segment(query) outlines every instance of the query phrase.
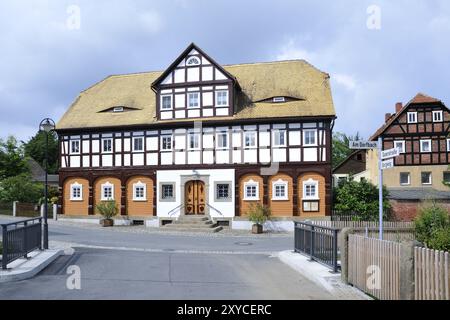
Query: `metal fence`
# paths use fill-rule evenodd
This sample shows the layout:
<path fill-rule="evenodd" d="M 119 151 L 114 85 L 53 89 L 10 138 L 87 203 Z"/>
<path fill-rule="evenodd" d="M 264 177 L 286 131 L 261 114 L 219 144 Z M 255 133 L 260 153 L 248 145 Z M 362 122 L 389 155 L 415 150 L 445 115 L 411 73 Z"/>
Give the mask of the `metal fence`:
<path fill-rule="evenodd" d="M 319 226 L 309 223 L 299 222 L 295 222 L 295 230 L 294 234 L 295 248 L 295 252 L 301 253 L 309 256 L 311 260 L 313 260 L 332 268 L 334 272 L 339 272 L 338 255 L 338 229 Z"/>
<path fill-rule="evenodd" d="M 42 218 L 38 218 L 30 219 L 17 222 L 1 224 L 2 232 L 2 269 L 6 270 L 8 264 L 22 257 L 27 257 L 27 254 L 37 249 L 42 249 L 41 234 L 42 236 Z"/>

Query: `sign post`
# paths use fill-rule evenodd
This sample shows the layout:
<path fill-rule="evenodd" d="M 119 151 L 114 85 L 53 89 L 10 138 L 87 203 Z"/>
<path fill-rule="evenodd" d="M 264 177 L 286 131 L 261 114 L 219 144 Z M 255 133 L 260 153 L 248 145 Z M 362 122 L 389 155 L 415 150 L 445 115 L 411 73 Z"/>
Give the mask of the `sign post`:
<path fill-rule="evenodd" d="M 379 166 L 379 239 L 383 241 L 383 174 L 382 161 L 383 163 L 382 154 L 382 140 L 381 136 L 379 136 L 378 141 L 378 146 Z"/>
<path fill-rule="evenodd" d="M 382 151 L 383 147 L 382 137 L 378 137 L 378 142 L 368 141 L 350 141 L 349 144 L 350 149 L 378 149 L 378 158 L 379 180 L 379 239 L 382 240 L 383 238 L 383 175 L 383 170 L 395 167 L 394 166 L 394 158 L 400 154 L 400 150 L 397 148 Z"/>

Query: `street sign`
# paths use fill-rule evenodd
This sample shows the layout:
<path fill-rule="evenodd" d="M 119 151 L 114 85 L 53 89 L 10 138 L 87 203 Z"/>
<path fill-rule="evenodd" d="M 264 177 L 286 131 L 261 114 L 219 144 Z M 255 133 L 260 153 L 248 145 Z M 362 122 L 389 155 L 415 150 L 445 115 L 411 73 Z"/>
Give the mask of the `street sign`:
<path fill-rule="evenodd" d="M 382 161 L 381 168 L 383 170 L 390 169 L 388 168 L 393 168 L 394 166 L 394 160 L 395 159 L 391 158 L 390 159 Z"/>
<path fill-rule="evenodd" d="M 398 148 L 393 148 L 391 149 L 385 150 L 381 152 L 381 157 L 383 160 L 386 159 L 395 157 L 399 155 L 400 155 L 400 149 Z"/>
<path fill-rule="evenodd" d="M 378 143 L 373 141 L 349 141 L 349 145 L 350 149 L 375 149 L 378 147 Z"/>

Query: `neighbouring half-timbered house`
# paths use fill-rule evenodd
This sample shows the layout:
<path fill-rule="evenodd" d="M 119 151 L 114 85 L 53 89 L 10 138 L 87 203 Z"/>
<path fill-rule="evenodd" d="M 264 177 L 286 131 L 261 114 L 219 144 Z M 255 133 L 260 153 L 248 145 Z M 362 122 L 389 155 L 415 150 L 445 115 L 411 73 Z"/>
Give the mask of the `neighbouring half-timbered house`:
<path fill-rule="evenodd" d="M 421 203 L 428 200 L 433 200 L 441 203 L 450 209 L 450 189 L 445 183 L 450 184 L 450 111 L 441 100 L 419 93 L 405 105 L 397 102 L 394 113 L 387 113 L 383 124 L 370 139 L 375 140 L 382 137 L 383 149 L 400 148 L 400 155 L 394 158 L 394 167 L 383 171 L 383 183 L 389 190 L 394 215 L 399 219 L 410 220 L 414 218 Z M 366 160 L 367 176 L 374 184 L 378 185 L 378 157 L 376 151 L 368 151 Z"/>
<path fill-rule="evenodd" d="M 250 204 L 258 202 L 270 206 L 274 217 L 323 217 L 331 214 L 331 133 L 335 117 L 328 75 L 302 60 L 242 64 L 222 66 L 192 43 L 165 71 L 110 76 L 82 92 L 57 124 L 60 147 L 60 213 L 69 216 L 92 216 L 97 214 L 95 205 L 106 200 L 115 199 L 121 215 L 134 219 L 170 220 L 185 215 L 207 215 L 214 219 L 229 220 L 246 215 Z"/>

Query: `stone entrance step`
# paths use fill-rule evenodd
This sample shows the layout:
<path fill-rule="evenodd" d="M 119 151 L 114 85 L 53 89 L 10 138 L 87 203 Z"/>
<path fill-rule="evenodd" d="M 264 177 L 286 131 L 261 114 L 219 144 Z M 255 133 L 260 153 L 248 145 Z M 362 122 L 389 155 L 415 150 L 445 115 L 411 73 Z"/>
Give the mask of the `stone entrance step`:
<path fill-rule="evenodd" d="M 199 232 L 206 232 L 210 233 L 213 232 L 217 232 L 224 229 L 216 223 L 215 223 L 206 216 L 181 216 L 175 221 L 171 223 L 164 225 L 163 228 L 170 230 L 176 231 Z"/>

